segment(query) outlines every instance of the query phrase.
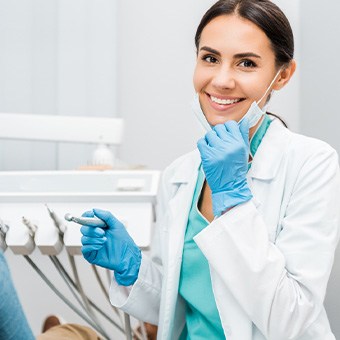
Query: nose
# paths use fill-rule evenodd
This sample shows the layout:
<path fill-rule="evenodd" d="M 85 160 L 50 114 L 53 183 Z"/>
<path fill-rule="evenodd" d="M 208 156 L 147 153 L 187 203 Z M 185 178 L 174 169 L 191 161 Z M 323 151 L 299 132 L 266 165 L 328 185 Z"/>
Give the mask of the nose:
<path fill-rule="evenodd" d="M 213 77 L 211 82 L 213 87 L 217 89 L 231 89 L 235 87 L 235 80 L 233 72 L 228 68 L 220 66 L 216 71 Z"/>

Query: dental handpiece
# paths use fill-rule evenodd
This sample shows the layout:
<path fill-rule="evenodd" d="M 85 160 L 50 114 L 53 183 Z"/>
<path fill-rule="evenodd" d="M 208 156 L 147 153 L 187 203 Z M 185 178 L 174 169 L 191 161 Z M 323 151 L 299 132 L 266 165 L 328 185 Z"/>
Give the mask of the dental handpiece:
<path fill-rule="evenodd" d="M 70 221 L 83 225 L 88 226 L 99 227 L 103 228 L 107 227 L 106 223 L 102 220 L 98 218 L 94 217 L 77 217 L 73 216 L 69 213 L 65 214 L 65 220 Z"/>
<path fill-rule="evenodd" d="M 66 225 L 64 224 L 53 210 L 52 211 L 46 203 L 45 205 L 48 211 L 50 217 L 53 221 L 55 226 L 58 230 L 60 235 L 62 236 L 65 233 L 66 229 Z"/>
<path fill-rule="evenodd" d="M 28 228 L 29 233 L 31 237 L 35 237 L 34 236 L 36 232 L 38 227 L 31 221 L 27 218 L 23 216 L 22 217 L 22 221 L 24 225 Z"/>
<path fill-rule="evenodd" d="M 5 224 L 0 218 L 0 234 L 4 237 L 6 234 L 9 228 L 7 224 Z"/>

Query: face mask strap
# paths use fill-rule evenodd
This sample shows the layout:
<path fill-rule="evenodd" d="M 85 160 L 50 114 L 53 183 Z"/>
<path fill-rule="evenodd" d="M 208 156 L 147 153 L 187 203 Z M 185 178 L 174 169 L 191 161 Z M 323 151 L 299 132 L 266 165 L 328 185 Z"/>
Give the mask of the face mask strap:
<path fill-rule="evenodd" d="M 258 102 L 257 100 L 257 104 L 259 104 L 267 94 L 269 90 L 273 84 L 276 80 L 281 71 L 282 71 L 283 67 L 281 67 L 270 84 L 264 94 Z"/>

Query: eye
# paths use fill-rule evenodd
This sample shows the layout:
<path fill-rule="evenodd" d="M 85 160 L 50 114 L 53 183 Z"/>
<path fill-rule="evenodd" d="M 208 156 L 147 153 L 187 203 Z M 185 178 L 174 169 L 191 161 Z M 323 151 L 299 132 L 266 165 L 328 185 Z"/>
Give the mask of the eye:
<path fill-rule="evenodd" d="M 214 64 L 218 62 L 218 60 L 214 57 L 210 55 L 203 55 L 201 59 L 206 62 L 212 64 Z"/>
<path fill-rule="evenodd" d="M 257 67 L 256 63 L 249 59 L 244 59 L 246 60 L 242 60 L 238 65 L 245 68 L 253 68 Z"/>

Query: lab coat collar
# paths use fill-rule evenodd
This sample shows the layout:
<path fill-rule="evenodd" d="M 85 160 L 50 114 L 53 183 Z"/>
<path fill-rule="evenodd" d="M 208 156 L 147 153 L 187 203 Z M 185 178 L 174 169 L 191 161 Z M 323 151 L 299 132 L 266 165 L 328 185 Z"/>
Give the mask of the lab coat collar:
<path fill-rule="evenodd" d="M 261 143 L 258 148 L 249 171 L 249 177 L 258 179 L 263 180 L 269 180 L 274 178 L 277 174 L 281 164 L 281 162 L 290 142 L 292 134 L 288 129 L 286 129 L 278 119 L 274 119 L 270 125 Z"/>
<path fill-rule="evenodd" d="M 197 172 L 201 163 L 201 158 L 198 149 L 196 149 L 188 154 L 178 166 L 170 181 L 173 184 L 180 184 L 187 183 L 197 178 Z"/>
<path fill-rule="evenodd" d="M 270 125 L 261 143 L 258 148 L 249 171 L 249 177 L 264 180 L 269 180 L 274 178 L 278 172 L 282 159 L 289 144 L 292 135 L 290 131 L 284 127 L 278 119 L 274 119 Z M 182 158 L 182 160 L 177 167 L 175 172 L 170 180 L 171 184 L 181 184 L 188 183 L 197 177 L 197 172 L 201 162 L 199 151 L 196 149 L 189 154 Z"/>

